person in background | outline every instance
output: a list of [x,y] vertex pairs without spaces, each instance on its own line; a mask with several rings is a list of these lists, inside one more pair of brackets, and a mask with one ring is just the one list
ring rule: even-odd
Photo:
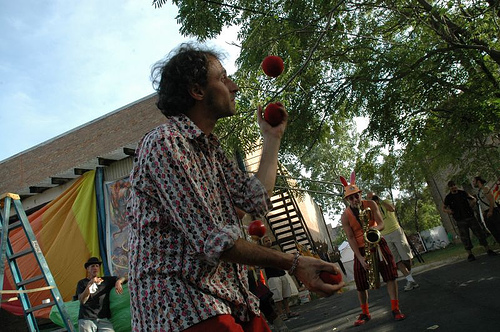
[[129,287],[131,295],[131,316],[132,330],[136,332],[151,331],[271,331],[259,310],[259,300],[249,289],[247,266],[271,266],[289,271],[309,288],[322,296],[329,296],[340,290],[343,284],[331,285],[322,281],[319,276],[322,270],[335,274],[340,273],[335,265],[316,259],[269,249],[246,240],[235,207],[255,216],[263,216],[272,207],[269,196],[273,191],[276,177],[278,152],[289,114],[281,107],[282,122],[273,127],[264,120],[261,106],[257,108],[256,117],[261,133],[262,151],[258,172],[253,176],[241,170],[235,161],[227,157],[213,131],[219,119],[236,115],[236,97],[239,87],[228,75],[216,51],[194,44],[183,44],[153,67],[152,76],[158,96],[157,107],[166,117],[166,122],[145,135],[138,145],[130,177],[131,190],[127,207],[129,230]]
[[369,192],[366,197],[376,202],[381,213],[384,223],[384,228],[381,232],[389,247],[399,270],[403,274],[407,281],[407,282],[403,290],[408,291],[419,287],[419,285],[414,279],[411,271],[413,255],[405,234],[397,219],[395,212],[395,207],[387,200],[380,200],[380,198],[372,192]]
[[261,271],[255,268],[249,266],[248,276],[249,284],[249,288],[251,292],[259,298],[259,309],[266,319],[268,323],[272,325],[274,332],[289,332],[288,328],[277,311],[273,298],[272,299],[273,294],[265,284],[265,281]]
[[[368,300],[368,290],[370,286],[368,282],[368,272],[369,264],[366,260],[364,233],[365,223],[359,218],[361,210],[371,209],[371,218],[368,222],[369,228],[373,228],[380,231],[384,229],[384,223],[378,207],[373,200],[361,200],[361,191],[355,184],[355,177],[354,172],[351,175],[351,181],[350,185],[342,176],[341,181],[344,186],[344,199],[349,203],[341,216],[341,222],[350,246],[354,253],[354,277],[358,294],[360,305],[362,312],[354,323],[355,326],[363,325],[371,319]],[[397,285],[397,268],[390,250],[386,242],[382,236],[378,245],[380,249],[381,255],[378,266],[378,270],[382,276],[387,285],[387,289],[391,302],[391,310],[394,320],[399,321],[406,319],[406,315],[400,312]]]
[[[283,320],[294,317],[298,316],[299,314],[291,311],[289,307],[289,299],[291,295],[291,287],[287,278],[284,270],[271,267],[267,267],[264,269],[266,276],[267,280],[269,289],[273,294],[273,299],[276,305],[278,312]],[[260,239],[260,242],[264,247],[271,248],[272,242],[269,236],[265,235]]]
[[476,176],[473,180],[473,186],[478,189],[477,195],[480,205],[481,209],[486,226],[490,232],[493,236],[497,243],[500,243],[500,207],[498,207],[494,199],[491,189],[485,185],[486,181],[480,176]]
[[111,291],[114,287],[117,294],[123,294],[122,284],[127,281],[126,277],[107,276],[99,277],[102,262],[96,257],[92,257],[83,265],[88,276],[78,282],[75,296],[80,302],[80,306],[78,318],[79,332],[110,332],[114,331],[113,327],[109,319],[111,315],[109,297]]
[[478,239],[480,244],[484,247],[489,256],[495,256],[497,254],[489,248],[486,238],[486,235],[475,216],[472,208],[476,203],[476,199],[468,193],[462,190],[459,190],[454,181],[448,181],[448,187],[450,191],[445,198],[442,210],[446,213],[453,216],[456,222],[461,240],[468,255],[467,260],[470,262],[477,260],[472,252],[473,245],[470,237],[469,228]]

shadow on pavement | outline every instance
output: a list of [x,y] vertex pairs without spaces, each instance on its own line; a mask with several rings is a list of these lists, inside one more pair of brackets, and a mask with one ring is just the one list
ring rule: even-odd
[[493,332],[500,331],[500,256],[488,256],[484,254],[477,257],[477,261],[469,262],[464,260],[446,262],[427,266],[413,272],[416,281],[420,284],[419,288],[407,292],[403,291],[405,279],[398,279],[398,286],[401,311],[407,315],[406,320],[397,322],[393,320],[390,310],[390,301],[385,285],[378,290],[369,291],[369,302],[372,319],[362,326],[354,327],[354,322],[361,311],[359,305],[356,289],[352,289],[330,297],[316,300],[293,308],[300,316],[286,321],[286,325],[294,332],[349,331],[444,331]]

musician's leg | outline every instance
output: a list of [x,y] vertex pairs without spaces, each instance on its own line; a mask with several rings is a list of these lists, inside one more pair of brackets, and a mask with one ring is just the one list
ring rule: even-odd
[[387,289],[389,296],[391,300],[398,300],[398,293],[397,284],[396,280],[390,280],[388,281],[387,282]]
[[399,308],[398,292],[397,281],[398,271],[392,255],[390,250],[385,241],[380,241],[379,246],[384,259],[379,262],[379,271],[387,285],[387,289],[389,296],[391,300],[391,309],[393,317],[397,321],[405,319],[407,317],[403,314],[402,314]]
[[358,290],[358,298],[360,302],[360,306],[362,310],[362,314],[359,315],[357,319],[354,323],[354,326],[359,326],[364,324],[371,319],[371,316],[369,312],[368,299],[368,291],[366,290]]
[[358,297],[360,304],[360,305],[367,304],[368,302],[368,291],[366,290],[362,291],[358,291]]
[[362,310],[362,314],[359,315],[357,319],[354,323],[355,326],[359,326],[364,324],[372,318],[369,313],[368,298],[368,290],[369,286],[367,280],[368,277],[366,271],[361,264],[355,256],[354,263],[354,274],[360,306]]

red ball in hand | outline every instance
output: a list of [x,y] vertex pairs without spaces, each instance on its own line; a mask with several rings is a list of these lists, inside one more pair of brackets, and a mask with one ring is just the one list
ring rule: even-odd
[[263,61],[261,65],[262,68],[265,74],[271,77],[277,77],[283,72],[284,68],[284,64],[282,58],[278,56],[267,56]]
[[249,235],[258,237],[260,238],[265,235],[266,231],[266,227],[265,226],[261,220],[253,220],[248,227],[248,231]]
[[283,106],[281,103],[277,102],[278,103],[271,103],[266,106],[264,113],[264,119],[273,127],[278,125],[282,123],[284,115],[283,111],[282,110]]
[[342,280],[342,275],[341,273],[335,274],[330,273],[325,271],[321,271],[323,272],[320,272],[320,278],[326,283],[334,285],[339,284]]

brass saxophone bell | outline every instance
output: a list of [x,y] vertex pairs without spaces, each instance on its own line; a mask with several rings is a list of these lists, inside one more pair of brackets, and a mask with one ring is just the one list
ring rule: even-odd
[[370,244],[370,245],[374,245],[378,244],[381,239],[381,234],[379,230],[372,228],[371,228],[364,232],[364,240]]

